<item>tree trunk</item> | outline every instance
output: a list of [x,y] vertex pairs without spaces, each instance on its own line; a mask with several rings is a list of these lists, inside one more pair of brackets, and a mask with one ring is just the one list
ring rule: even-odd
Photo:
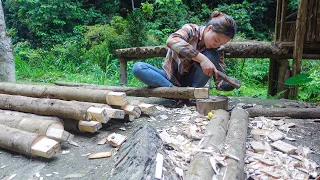
[[13,54],[13,50],[10,37],[6,34],[6,28],[3,10],[2,5],[2,1],[0,0],[0,81],[9,82],[15,82],[15,70]]
[[234,156],[238,158],[238,160],[232,158],[228,158],[226,161],[227,166],[221,168],[220,175],[218,179],[221,180],[234,180],[243,179],[244,169],[243,170],[244,165],[244,161],[246,145],[246,141],[248,125],[248,114],[245,110],[241,109],[233,109],[231,113],[231,116],[228,131],[226,136],[225,145],[224,147],[229,147],[223,152],[226,154]]
[[[149,125],[145,125],[144,127],[141,127],[134,132],[130,136],[122,146],[118,154],[119,156],[118,160],[115,164],[115,170],[111,177],[106,179],[121,179],[136,180],[153,179],[155,175],[156,163],[156,159],[157,153],[161,153],[162,142],[155,128]],[[170,177],[170,179],[176,179],[172,169],[165,160],[163,164],[167,171],[163,171],[164,177]]]
[[[217,148],[222,148],[223,143],[226,137],[226,135],[228,128],[229,117],[229,113],[224,110],[220,109],[215,112],[214,116],[210,121],[206,129],[204,137],[201,148],[206,149],[212,148],[217,151]],[[214,174],[214,172],[210,163],[209,157],[207,153],[202,152],[198,152],[193,159],[186,173],[186,180],[198,180],[211,179]]]
[[149,97],[153,97],[174,98],[188,99],[193,98],[207,98],[209,97],[209,93],[208,88],[203,88],[181,87],[162,87],[152,88],[144,87],[140,88],[136,87],[132,87],[110,86],[106,86],[89,84],[81,83],[56,82],[55,82],[56,85],[69,86],[77,87],[81,87],[93,89],[108,90],[118,92],[125,92],[127,96]]
[[320,118],[320,108],[248,108],[250,109],[246,109],[250,116],[251,117],[261,116],[272,117],[283,117],[285,116],[293,118],[310,119],[316,118]]

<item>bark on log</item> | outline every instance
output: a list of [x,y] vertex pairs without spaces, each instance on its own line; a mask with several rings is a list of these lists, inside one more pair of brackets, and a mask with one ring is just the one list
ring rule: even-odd
[[248,123],[248,114],[245,110],[241,109],[233,109],[231,113],[231,116],[228,130],[225,143],[225,147],[230,147],[224,151],[224,154],[228,154],[234,156],[238,158],[238,160],[237,160],[230,158],[226,159],[227,166],[221,168],[220,174],[218,177],[219,180],[236,180],[243,179],[244,169],[244,163],[245,149],[247,133]]
[[[156,164],[156,159],[157,153],[163,154],[161,151],[162,142],[155,128],[149,125],[145,125],[144,127],[141,127],[132,134],[121,147],[118,160],[115,164],[115,171],[109,179],[123,179],[134,180],[153,179],[155,174]],[[170,179],[177,179],[175,173],[172,173],[172,165],[170,168],[165,159],[164,163],[164,167],[168,170],[163,172],[164,177],[170,177]]]
[[251,117],[261,116],[272,117],[287,117],[305,119],[315,119],[320,118],[320,108],[248,108],[250,109],[246,109],[250,116]]
[[[224,50],[227,56],[247,55],[245,56],[263,55],[282,54],[282,49],[275,46],[269,42],[253,41],[233,41],[227,43]],[[121,57],[127,57],[129,58],[134,57],[147,58],[152,57],[165,56],[168,49],[166,46],[150,46],[148,47],[139,47],[139,52],[135,47],[133,48],[119,49],[115,51],[118,56]],[[160,54],[159,52],[158,54],[159,50],[160,48]]]
[[29,132],[36,133],[42,135],[46,135],[48,130],[53,129],[53,128],[56,129],[62,130],[64,129],[63,124],[57,121],[49,120],[45,120],[34,118],[25,118],[17,116],[3,115],[3,113],[0,117],[0,124],[5,125],[9,127],[18,129]]
[[210,99],[200,99],[196,101],[196,104],[197,110],[200,114],[207,115],[210,111],[214,110],[221,109],[227,110],[228,106],[228,99],[227,97],[219,96],[211,96]]
[[2,125],[0,125],[0,147],[4,148],[5,149],[13,151],[30,156],[39,156],[39,155],[43,157],[50,158],[56,153],[56,151],[60,150],[60,146],[57,141],[56,143],[53,139],[51,142],[54,142],[50,148],[45,151],[43,151],[44,154],[39,153],[39,149],[41,152],[41,148],[37,148],[40,146],[36,144],[40,142],[43,140],[48,140],[45,137],[37,134],[24,131],[12,128]]
[[15,82],[15,69],[13,53],[13,49],[10,36],[6,33],[6,25],[4,16],[4,12],[2,6],[2,1],[0,1],[0,81],[9,82]]
[[[41,98],[59,99],[64,100],[72,100],[89,102],[102,103],[113,102],[112,100],[114,96],[112,96],[113,91],[105,90],[97,90],[89,89],[74,87],[52,86],[48,85],[36,85],[24,84],[4,83],[0,83],[0,93],[5,94],[18,95]],[[122,95],[119,99],[126,101],[126,97]],[[124,105],[122,104],[117,104],[116,102],[109,105]],[[108,97],[110,97],[109,99],[108,101]]]
[[92,120],[87,118],[87,110],[94,105],[91,103],[82,102],[74,101],[67,101],[52,99],[46,99],[34,98],[22,96],[16,96],[12,95],[0,94],[0,109],[13,110],[31,113],[35,114],[42,115],[54,116],[67,119],[84,120]]
[[[229,115],[229,113],[224,110],[220,110],[222,109],[216,111],[213,118],[212,118],[207,126],[202,144],[204,146],[199,146],[205,149],[212,148],[216,150],[218,148],[222,148],[221,146],[225,140],[228,127]],[[198,152],[193,159],[186,173],[186,180],[197,180],[212,179],[214,172],[210,163],[208,154],[207,154],[203,152]]]
[[59,82],[55,82],[56,85],[65,86],[81,87],[93,89],[108,90],[118,92],[125,92],[127,96],[149,97],[153,97],[174,98],[188,99],[193,98],[207,98],[209,97],[209,93],[208,88],[203,88],[181,87],[159,87],[155,88],[141,87],[143,88],[135,87],[131,87],[111,86],[107,86],[97,85],[82,83],[77,83]]

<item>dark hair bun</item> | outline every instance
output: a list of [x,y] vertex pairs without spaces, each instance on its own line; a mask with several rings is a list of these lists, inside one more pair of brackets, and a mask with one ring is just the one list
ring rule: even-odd
[[213,18],[221,16],[224,16],[225,14],[219,11],[213,11],[211,14],[210,18],[212,19]]

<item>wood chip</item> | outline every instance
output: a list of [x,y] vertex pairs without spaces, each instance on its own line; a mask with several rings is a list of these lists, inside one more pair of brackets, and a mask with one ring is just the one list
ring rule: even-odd
[[277,173],[262,169],[260,171],[272,177],[277,179],[281,178],[281,175]]
[[277,130],[271,133],[272,134],[266,135],[273,141],[275,141],[280,140],[284,138],[284,134],[281,132]]
[[261,152],[265,151],[264,145],[260,142],[254,141],[249,143],[251,144],[253,150],[255,151],[253,152]]
[[107,138],[107,140],[109,143],[110,144],[114,147],[117,147],[121,145],[127,138],[126,136],[120,134],[114,133],[110,134]]
[[252,129],[251,132],[252,135],[260,135],[265,136],[271,133],[269,132],[271,131],[264,129]]
[[106,143],[107,141],[108,136],[105,136],[105,137],[100,140],[99,140],[97,144],[100,145],[102,145]]
[[110,152],[102,152],[98,153],[91,154],[87,157],[90,159],[95,159],[102,158],[111,157],[112,155],[112,153]]
[[290,144],[284,142],[280,140],[277,141],[271,144],[271,146],[281,151],[282,152],[289,154],[294,154],[296,151],[297,149],[298,148]]

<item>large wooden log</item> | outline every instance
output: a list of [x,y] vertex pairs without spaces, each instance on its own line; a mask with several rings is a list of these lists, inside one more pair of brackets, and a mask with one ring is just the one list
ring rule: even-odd
[[45,120],[37,118],[26,118],[19,116],[13,116],[9,115],[1,114],[0,119],[0,124],[5,125],[9,127],[18,129],[29,132],[36,133],[40,135],[44,135],[50,138],[60,141],[70,141],[73,137],[73,135],[65,131],[64,132],[64,127],[62,123],[58,121],[52,120]]
[[246,109],[251,117],[261,116],[272,117],[289,117],[294,118],[307,119],[320,118],[320,108],[248,108],[250,109]]
[[[254,41],[234,41],[226,43],[224,51],[226,52],[226,57],[237,57],[243,55],[250,57],[259,56],[268,57],[275,54],[279,55],[283,53],[282,49],[274,46],[270,42]],[[154,57],[165,56],[168,49],[167,47],[163,46],[151,46],[147,47],[139,47],[139,52],[135,47],[133,48],[119,49],[115,51],[118,56],[122,58],[128,58],[124,61],[133,60],[132,58],[149,58]],[[159,52],[158,54],[159,50],[160,48],[160,54]]]
[[131,87],[111,86],[95,85],[91,84],[81,83],[56,82],[55,82],[56,85],[66,86],[81,87],[93,89],[109,90],[117,92],[125,92],[127,96],[149,97],[153,97],[174,98],[180,98],[185,99],[196,98],[207,98],[209,97],[209,93],[208,88],[203,88],[181,87],[159,87],[155,88],[141,87],[143,88],[135,87]]
[[[72,100],[89,102],[102,103],[107,103],[111,105],[117,105],[121,106],[127,103],[126,97],[124,93],[120,94],[116,94],[109,90],[97,90],[74,87],[53,86],[47,85],[38,85],[24,84],[4,83],[0,83],[0,93],[5,94],[18,95],[41,98],[59,99],[64,100]],[[117,99],[115,100],[112,99]]]
[[100,108],[101,109],[100,115],[92,115],[97,112],[91,112],[89,108],[93,108],[92,103],[81,102],[77,101],[67,101],[52,99],[48,99],[34,98],[22,96],[16,96],[12,95],[0,94],[0,109],[13,110],[31,113],[35,114],[42,115],[54,116],[67,119],[84,120],[95,120],[104,123],[106,123],[109,119],[104,109]]
[[[112,175],[113,176],[107,179],[126,179],[131,180],[150,179],[154,179],[156,166],[156,161],[157,153],[162,153],[161,148],[162,142],[158,134],[156,129],[149,125],[145,125],[144,127],[141,127],[134,132],[130,136],[122,146],[118,154],[119,156],[118,160],[115,164],[115,170]],[[171,169],[165,161],[163,164],[167,171],[163,171],[164,177],[170,177],[170,179],[175,179],[175,173],[172,173]]]
[[218,177],[219,180],[236,180],[245,179],[243,178],[244,172],[244,160],[246,145],[246,141],[248,125],[248,114],[245,110],[241,109],[233,109],[231,113],[231,116],[228,130],[225,142],[225,146],[223,147],[229,147],[223,152],[226,154],[237,157],[239,159],[228,158],[226,161],[227,166],[221,168],[220,174]]
[[2,125],[0,125],[0,147],[9,150],[17,152],[25,155],[32,156],[39,156],[47,158],[51,158],[52,156],[56,154],[56,152],[60,150],[60,144],[57,142],[53,140],[49,139],[44,136],[39,135],[35,133],[32,133],[12,128]]
[[[222,148],[222,145],[226,137],[227,129],[228,129],[229,113],[224,110],[220,110],[222,109],[216,111],[213,117],[210,121],[206,129],[204,138],[203,139],[202,145],[201,147],[205,149],[214,148],[212,149],[217,150],[217,148]],[[210,163],[209,156],[203,152],[198,152],[194,157],[186,173],[186,180],[195,180],[212,179],[214,172]]]

